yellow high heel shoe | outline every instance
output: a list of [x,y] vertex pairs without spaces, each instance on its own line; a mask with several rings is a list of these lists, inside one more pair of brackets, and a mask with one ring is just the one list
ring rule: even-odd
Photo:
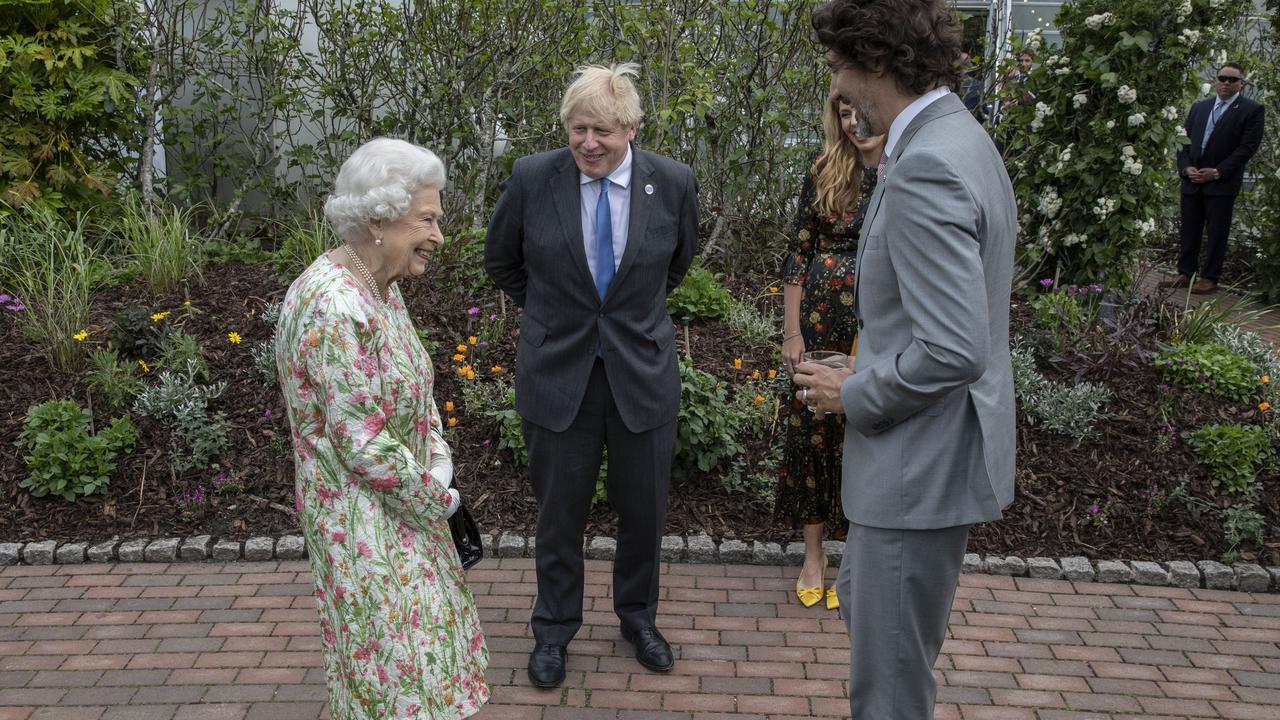
[[825,598],[826,602],[826,608],[829,610],[834,610],[839,608],[839,599],[834,585],[826,590]]
[[[811,587],[802,587],[798,577],[796,585],[796,595],[804,607],[808,608],[813,606],[823,599],[823,586]],[[820,576],[824,584],[828,561],[824,554],[822,562],[822,570]]]

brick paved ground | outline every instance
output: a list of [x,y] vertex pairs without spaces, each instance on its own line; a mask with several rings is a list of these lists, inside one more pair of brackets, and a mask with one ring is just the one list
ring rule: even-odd
[[[231,564],[20,566],[0,569],[0,720],[312,719],[324,717],[318,630],[305,561]],[[1280,596],[976,576],[963,577],[939,671],[942,684],[937,718],[1057,720],[1121,717],[1280,719]],[[487,560],[470,573],[488,635],[494,700],[478,717],[482,720],[785,720],[846,714],[845,683],[849,646],[834,612],[801,608],[791,597],[793,568],[741,566],[666,565],[660,625],[676,647],[680,663],[671,675],[654,675],[639,667],[618,634],[608,595],[609,565],[589,563],[586,625],[571,649],[568,681],[563,689],[545,693],[529,687],[523,669],[530,642],[526,623],[534,589],[532,560]]]
[[[1162,299],[1178,307],[1186,304],[1192,307],[1197,307],[1204,302],[1213,301],[1224,307],[1230,307],[1244,299],[1239,295],[1229,292],[1230,288],[1220,288],[1217,292],[1207,295],[1189,295],[1185,289],[1161,289],[1156,285],[1166,274],[1155,268],[1146,268],[1137,279],[1139,291],[1150,297]],[[1246,303],[1242,310],[1259,313],[1258,317],[1246,318],[1237,313],[1236,320],[1239,325],[1256,333],[1276,347],[1280,349],[1280,308],[1267,306],[1257,303]]]

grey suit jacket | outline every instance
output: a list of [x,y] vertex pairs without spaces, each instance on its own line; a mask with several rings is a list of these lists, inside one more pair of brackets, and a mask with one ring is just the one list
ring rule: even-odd
[[492,216],[486,241],[485,266],[496,285],[524,309],[518,342],[515,377],[516,409],[525,420],[557,432],[567,429],[577,414],[598,349],[602,349],[606,373],[622,420],[633,433],[652,429],[677,418],[680,389],[672,325],[665,296],[680,283],[693,258],[698,234],[695,179],[689,166],[636,148],[634,144],[627,246],[603,302],[599,298],[586,259],[580,215],[580,173],[567,147],[518,159]]
[[858,255],[855,307],[861,326],[855,371],[842,385],[841,396],[846,416],[842,499],[846,514],[854,523],[881,528],[934,529],[997,519],[1014,494],[1015,411],[1008,331],[1011,277],[1017,228],[1015,197],[1002,160],[987,134],[952,93],[928,105],[905,129],[869,204]]

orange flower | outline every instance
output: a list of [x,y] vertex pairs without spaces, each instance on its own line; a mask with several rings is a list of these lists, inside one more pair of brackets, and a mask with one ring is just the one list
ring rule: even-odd
[[1269,375],[1263,375],[1261,378],[1262,383],[1266,384],[1270,382],[1271,379]]
[[463,344],[458,344],[454,349],[459,353],[463,353],[467,351],[468,347]]
[[754,403],[757,407],[766,399],[761,395],[756,395],[754,399]]
[[1264,412],[1270,409],[1271,406],[1269,402],[1264,401],[1258,405],[1258,409]]
[[779,288],[775,286],[771,286],[768,291],[772,294],[775,294],[779,292]]
[[445,408],[447,412],[453,412],[455,408],[455,405],[453,401],[446,401]]
[[500,365],[495,365],[490,368],[490,372],[493,374],[499,374],[503,372],[504,368]]
[[478,341],[478,337],[476,336],[472,336],[468,337],[468,343],[471,345],[475,345]]
[[733,361],[733,365],[735,369],[741,369],[743,362],[741,358],[735,358]]
[[775,379],[777,375],[776,369],[769,369],[766,376],[770,379]]
[[757,380],[761,379],[761,374],[759,370],[755,370],[752,374],[752,379]]
[[472,372],[470,365],[463,365],[457,369],[458,375],[465,377],[468,373]]
[[456,362],[461,362],[465,359],[465,355],[459,353],[452,356],[452,359]]
[[448,427],[455,427],[458,423],[458,419],[455,417],[448,417]]

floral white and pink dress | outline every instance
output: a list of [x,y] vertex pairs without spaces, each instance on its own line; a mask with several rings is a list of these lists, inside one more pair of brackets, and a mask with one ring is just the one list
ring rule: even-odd
[[275,358],[291,424],[296,466],[296,501],[316,586],[332,720],[383,719],[430,720],[464,718],[476,712],[490,696],[484,676],[489,658],[477,613],[443,515],[451,496],[427,473],[434,456],[450,454],[433,396],[433,367],[412,326],[398,289],[391,287],[389,304],[378,303],[350,272],[321,255],[289,288],[277,324]]

